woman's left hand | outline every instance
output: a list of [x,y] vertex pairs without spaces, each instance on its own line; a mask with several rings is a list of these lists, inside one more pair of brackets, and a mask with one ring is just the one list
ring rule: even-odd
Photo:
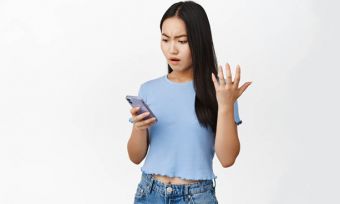
[[240,67],[238,64],[236,67],[236,72],[234,81],[232,81],[232,77],[230,67],[228,63],[226,65],[226,79],[224,79],[223,71],[221,65],[218,66],[218,76],[219,78],[218,82],[213,72],[212,74],[212,78],[216,92],[216,96],[219,108],[224,108],[233,107],[233,106],[235,102],[242,94],[248,87],[252,82],[248,82],[244,83],[239,89],[240,75]]

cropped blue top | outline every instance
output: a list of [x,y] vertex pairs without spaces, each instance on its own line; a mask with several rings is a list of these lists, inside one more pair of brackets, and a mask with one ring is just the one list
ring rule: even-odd
[[[215,154],[214,145],[215,140],[211,129],[200,125],[195,112],[195,92],[192,81],[180,83],[171,81],[165,75],[145,82],[140,86],[138,95],[144,100],[158,119],[158,121],[148,129],[149,133],[149,148],[143,166],[140,168],[142,172],[172,177],[178,177],[183,179],[204,180],[217,178],[213,172],[212,163]],[[234,104],[234,120],[238,126],[242,122],[239,117],[237,100]]]

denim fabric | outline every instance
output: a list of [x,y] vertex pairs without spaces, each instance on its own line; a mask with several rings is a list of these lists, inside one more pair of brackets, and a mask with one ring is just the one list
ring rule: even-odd
[[147,174],[142,172],[141,180],[138,184],[134,199],[134,204],[198,204],[218,204],[218,202],[215,193],[216,184],[216,180],[201,180],[195,183],[189,184],[166,184],[158,180],[154,179],[152,174]]

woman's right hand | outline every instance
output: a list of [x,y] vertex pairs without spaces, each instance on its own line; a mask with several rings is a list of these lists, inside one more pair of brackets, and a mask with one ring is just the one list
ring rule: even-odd
[[132,108],[131,108],[130,112],[132,116],[132,120],[135,128],[139,130],[144,130],[148,128],[154,124],[156,120],[155,121],[155,117],[150,118],[146,120],[143,119],[149,115],[149,112],[145,112],[141,114],[137,114],[139,110],[139,107],[134,107]]

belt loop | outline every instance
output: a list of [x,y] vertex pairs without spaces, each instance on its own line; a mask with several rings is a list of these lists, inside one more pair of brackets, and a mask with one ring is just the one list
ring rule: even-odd
[[154,177],[152,175],[151,180],[152,180],[151,187],[152,187],[155,181]]
[[184,195],[190,194],[189,193],[189,185],[184,185]]
[[213,181],[214,180],[213,184],[213,188],[217,187],[216,186],[216,179],[214,177]]
[[155,180],[152,174],[151,173],[150,180],[150,190],[152,190],[153,185],[155,181]]
[[152,187],[153,181],[151,176],[149,175],[151,174],[144,174],[145,178],[144,176],[145,180],[146,188],[146,192],[149,193],[152,191]]

